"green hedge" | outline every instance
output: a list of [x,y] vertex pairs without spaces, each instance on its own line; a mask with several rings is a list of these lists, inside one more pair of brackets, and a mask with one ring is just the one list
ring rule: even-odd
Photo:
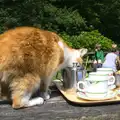
[[106,51],[110,50],[111,48],[111,46],[113,42],[112,40],[107,38],[100,34],[98,30],[93,30],[95,31],[87,32],[81,32],[81,34],[73,36],[70,36],[65,33],[62,33],[60,34],[67,44],[72,47],[78,49],[82,47],[88,48],[90,52],[91,51],[94,51],[94,48],[95,44],[100,43],[102,45],[102,49]]

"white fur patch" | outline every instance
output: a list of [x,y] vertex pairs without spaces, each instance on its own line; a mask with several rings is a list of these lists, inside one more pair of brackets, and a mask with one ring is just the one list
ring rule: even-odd
[[24,97],[23,97],[21,102],[24,104],[28,104],[29,98],[30,100],[31,93],[27,94],[25,94]]
[[41,97],[46,100],[50,99],[50,94],[49,96],[48,92],[40,92],[40,97]]
[[78,50],[75,50],[72,55],[72,58],[73,56],[75,63],[76,61],[76,59],[80,57],[80,54]]
[[80,56],[80,52],[79,51],[74,49],[75,50],[71,50],[69,47],[63,45],[65,44],[61,41],[59,41],[58,44],[63,50],[64,52],[64,63],[62,63],[59,67],[58,65],[58,70],[62,68],[68,67],[72,67],[73,66],[73,62],[77,62],[77,58],[81,57]]
[[35,98],[31,100],[29,100],[28,107],[31,106],[39,105],[44,103],[44,99],[40,97],[36,98]]

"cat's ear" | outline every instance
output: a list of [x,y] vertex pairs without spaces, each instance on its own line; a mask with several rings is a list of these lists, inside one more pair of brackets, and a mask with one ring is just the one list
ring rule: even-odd
[[84,48],[83,48],[81,49],[79,49],[80,57],[83,57],[86,53],[87,55],[88,49]]

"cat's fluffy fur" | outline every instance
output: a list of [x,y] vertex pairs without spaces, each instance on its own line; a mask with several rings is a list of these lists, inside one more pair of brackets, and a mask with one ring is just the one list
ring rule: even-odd
[[73,62],[81,62],[81,58],[87,51],[87,49],[82,49],[76,50],[69,47],[68,47],[58,35],[52,32],[41,30],[37,28],[31,27],[19,27],[14,29],[6,31],[6,32],[0,35],[0,71],[3,72],[3,76],[1,80],[1,96],[7,96],[7,98],[12,100],[12,107],[15,108],[19,108],[33,106],[37,104],[42,104],[44,100],[42,97],[34,98],[35,99],[30,99],[32,95],[36,90],[40,88],[40,92],[42,93],[43,97],[49,98],[49,95],[47,95],[47,92],[51,79],[56,72],[61,69],[70,66],[72,66]]

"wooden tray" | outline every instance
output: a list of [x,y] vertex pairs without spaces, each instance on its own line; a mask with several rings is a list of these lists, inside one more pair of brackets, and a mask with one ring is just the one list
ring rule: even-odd
[[120,102],[120,91],[118,95],[118,90],[120,90],[120,88],[116,88],[112,91],[115,93],[115,96],[110,99],[95,100],[86,100],[79,97],[77,97],[77,94],[75,89],[67,89],[66,91],[64,87],[63,89],[63,85],[61,81],[59,80],[54,81],[55,84],[59,90],[68,101],[79,104],[91,104],[106,103],[113,103]]

